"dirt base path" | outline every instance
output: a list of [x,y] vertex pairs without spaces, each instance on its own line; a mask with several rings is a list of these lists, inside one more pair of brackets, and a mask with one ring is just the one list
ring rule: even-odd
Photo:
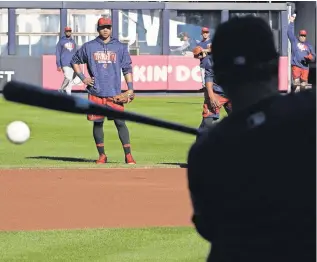
[[186,169],[107,169],[65,170],[61,169],[41,170],[0,170],[0,230],[28,230],[115,227],[177,226],[184,226],[191,225],[191,209],[186,177]]

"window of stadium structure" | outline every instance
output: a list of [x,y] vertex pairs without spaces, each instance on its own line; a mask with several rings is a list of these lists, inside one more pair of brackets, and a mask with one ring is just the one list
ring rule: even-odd
[[211,40],[217,27],[221,21],[221,11],[208,11],[176,10],[170,10],[169,30],[169,39],[170,55],[190,56],[192,57],[193,55],[191,51],[202,38],[201,33],[202,26],[209,28],[210,36]]
[[0,9],[0,55],[7,55],[8,53],[8,14],[8,9]]
[[128,44],[129,48],[130,55],[161,55],[162,53],[162,11],[160,10],[119,10],[119,40]]
[[26,56],[37,56],[53,54],[55,53],[55,47],[57,42],[59,38],[60,30],[60,10],[56,9],[16,9],[16,21],[17,55]]

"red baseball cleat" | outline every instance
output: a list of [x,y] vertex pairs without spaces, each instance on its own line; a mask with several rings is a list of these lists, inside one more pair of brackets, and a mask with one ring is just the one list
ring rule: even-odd
[[132,165],[136,164],[136,163],[131,154],[132,153],[130,153],[126,155],[125,160],[126,163]]
[[102,154],[100,155],[98,160],[96,160],[96,164],[103,164],[107,163],[107,156],[104,154]]

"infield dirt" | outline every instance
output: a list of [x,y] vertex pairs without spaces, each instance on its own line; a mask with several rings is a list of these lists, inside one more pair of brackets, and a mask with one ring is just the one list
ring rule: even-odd
[[191,208],[185,168],[117,169],[108,169],[16,169],[0,170],[0,230],[12,231],[17,230],[72,229],[90,228],[137,227],[162,226],[191,226]]

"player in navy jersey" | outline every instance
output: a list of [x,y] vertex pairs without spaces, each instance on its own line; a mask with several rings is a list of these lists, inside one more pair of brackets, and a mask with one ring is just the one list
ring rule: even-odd
[[[133,91],[132,62],[126,45],[122,43],[112,36],[112,21],[108,18],[99,18],[97,25],[97,30],[99,34],[96,38],[84,44],[76,53],[73,57],[71,63],[76,73],[87,87],[88,95],[88,99],[93,102],[104,105],[119,111],[124,111],[124,104],[115,102],[113,98],[121,93],[121,71],[126,81],[129,90]],[[108,163],[104,148],[104,137],[103,126],[105,117],[100,115],[87,114],[87,119],[93,122],[93,134],[99,156],[99,158],[95,163],[100,164]],[[118,132],[125,156],[125,162],[128,164],[136,164],[131,153],[130,137],[128,128],[124,120],[118,119],[113,119],[108,116],[108,120],[113,120]],[[86,77],[81,71],[80,64],[86,64],[88,69],[89,77]]]
[[201,31],[202,36],[202,40],[201,41],[197,43],[196,47],[199,46],[202,48],[202,53],[199,55],[195,55],[194,57],[198,59],[200,59],[200,67],[202,82],[202,86],[204,89],[205,85],[205,68],[207,64],[208,64],[211,57],[211,42],[209,30],[207,27],[203,27]]

